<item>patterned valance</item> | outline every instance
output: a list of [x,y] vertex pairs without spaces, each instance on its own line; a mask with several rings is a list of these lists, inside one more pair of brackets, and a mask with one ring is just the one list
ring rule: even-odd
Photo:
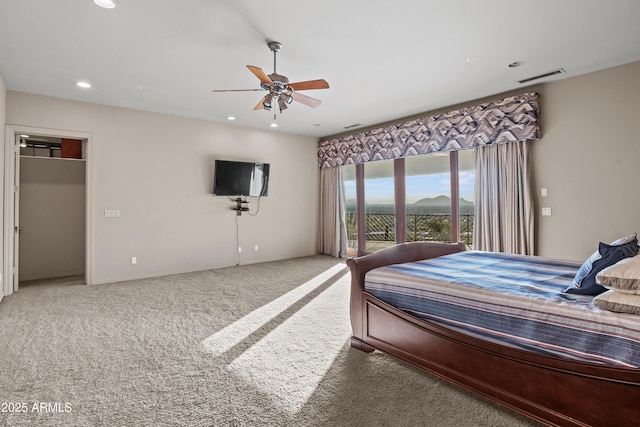
[[319,142],[318,147],[319,167],[325,169],[350,164],[355,164],[378,160],[399,158],[411,156],[468,149],[486,145],[538,139],[540,132],[538,95],[533,92],[427,117],[419,118],[398,124]]

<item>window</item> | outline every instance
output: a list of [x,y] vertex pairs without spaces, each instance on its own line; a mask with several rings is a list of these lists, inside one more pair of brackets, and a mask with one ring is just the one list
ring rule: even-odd
[[395,220],[394,164],[394,160],[383,160],[364,164],[364,189],[365,211],[365,239],[367,252],[373,252],[396,243]]
[[407,234],[407,241],[436,241],[451,242],[451,181],[450,160],[448,154],[434,154],[432,155],[409,157],[405,159],[406,214]]
[[342,167],[342,175],[345,192],[346,203],[345,210],[345,220],[348,244],[348,254],[352,255],[356,255],[358,250],[357,229],[357,203],[356,180],[356,165],[347,165]]
[[472,245],[473,225],[474,168],[472,150],[442,153],[355,165],[344,166],[343,173],[347,202],[346,217],[350,254],[362,254],[376,251],[392,244],[414,241],[462,241],[468,245]]
[[459,211],[460,215],[459,228],[459,241],[464,243],[472,248],[473,243],[475,188],[475,172],[473,150],[458,151],[458,170],[459,192]]

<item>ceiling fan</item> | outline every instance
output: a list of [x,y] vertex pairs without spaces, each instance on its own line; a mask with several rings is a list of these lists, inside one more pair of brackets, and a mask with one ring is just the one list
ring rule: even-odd
[[247,65],[247,67],[260,81],[260,89],[215,90],[212,92],[231,92],[254,91],[268,91],[268,94],[264,96],[254,108],[254,110],[264,109],[270,111],[273,105],[277,104],[281,113],[294,101],[299,102],[313,108],[317,107],[321,104],[320,100],[298,93],[301,90],[324,89],[329,88],[329,84],[324,79],[320,79],[300,82],[290,83],[287,77],[276,72],[276,55],[282,46],[281,42],[271,41],[266,44],[274,54],[274,69],[273,73],[268,75],[260,68],[255,66]]

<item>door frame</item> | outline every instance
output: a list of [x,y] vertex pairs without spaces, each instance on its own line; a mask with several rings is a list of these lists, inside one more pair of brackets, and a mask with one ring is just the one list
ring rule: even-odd
[[92,190],[93,186],[92,169],[93,135],[90,133],[65,130],[42,128],[29,126],[6,124],[5,128],[4,169],[3,231],[4,235],[3,244],[3,261],[2,276],[3,292],[5,296],[11,295],[17,288],[17,284],[14,284],[14,261],[15,235],[14,231],[15,223],[14,214],[15,210],[14,201],[14,179],[18,180],[15,185],[19,186],[19,175],[15,177],[14,158],[17,135],[24,134],[85,140],[85,271],[85,284],[93,284],[93,215]]

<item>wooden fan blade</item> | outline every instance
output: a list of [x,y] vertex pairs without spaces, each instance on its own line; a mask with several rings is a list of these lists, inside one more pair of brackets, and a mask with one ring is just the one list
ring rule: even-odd
[[268,95],[264,95],[266,96],[262,98],[259,103],[255,106],[253,110],[257,110],[264,109],[264,107],[263,103]]
[[317,108],[321,103],[321,101],[305,95],[301,94],[297,92],[293,92],[292,96],[294,100],[301,103],[313,108]]
[[237,92],[252,91],[250,92],[258,91],[262,91],[265,89],[239,89],[237,90],[212,90],[212,92]]
[[271,85],[273,84],[272,80],[263,72],[261,68],[249,65],[247,65],[247,67],[261,82],[266,84]]
[[296,91],[301,90],[321,89],[325,89],[329,88],[329,84],[323,79],[314,80],[301,82],[291,83],[287,85]]

